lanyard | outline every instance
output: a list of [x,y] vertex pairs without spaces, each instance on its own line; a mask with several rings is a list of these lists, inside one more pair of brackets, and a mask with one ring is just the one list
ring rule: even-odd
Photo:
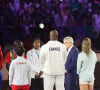
[[10,51],[11,60],[15,58],[15,57],[14,54],[15,56],[15,51],[13,50]]
[[36,50],[35,52],[39,59],[39,54]]

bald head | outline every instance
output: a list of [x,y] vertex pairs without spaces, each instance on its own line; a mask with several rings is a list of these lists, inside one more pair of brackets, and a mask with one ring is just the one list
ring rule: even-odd
[[50,40],[57,40],[58,38],[58,32],[56,30],[52,30],[50,33]]

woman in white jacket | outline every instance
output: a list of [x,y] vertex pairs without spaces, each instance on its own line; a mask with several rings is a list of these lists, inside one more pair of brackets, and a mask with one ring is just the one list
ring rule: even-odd
[[79,76],[79,78],[80,90],[93,90],[94,82],[94,71],[97,60],[96,54],[95,53],[91,48],[91,40],[89,38],[85,38],[82,43],[82,52],[80,52],[78,56],[77,67],[77,72]]

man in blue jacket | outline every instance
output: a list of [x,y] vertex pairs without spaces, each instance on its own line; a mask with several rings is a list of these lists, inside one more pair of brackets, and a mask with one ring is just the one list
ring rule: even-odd
[[65,90],[77,90],[77,78],[78,80],[77,74],[77,70],[76,72],[77,68],[77,64],[78,50],[73,44],[74,42],[72,37],[65,37],[64,39],[64,43],[67,48],[67,57],[65,65],[65,71],[66,69],[65,74]]

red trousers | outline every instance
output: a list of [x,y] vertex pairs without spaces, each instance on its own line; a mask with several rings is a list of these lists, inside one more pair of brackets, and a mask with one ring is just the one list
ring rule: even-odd
[[22,85],[20,86],[12,85],[12,90],[29,90],[29,85]]

